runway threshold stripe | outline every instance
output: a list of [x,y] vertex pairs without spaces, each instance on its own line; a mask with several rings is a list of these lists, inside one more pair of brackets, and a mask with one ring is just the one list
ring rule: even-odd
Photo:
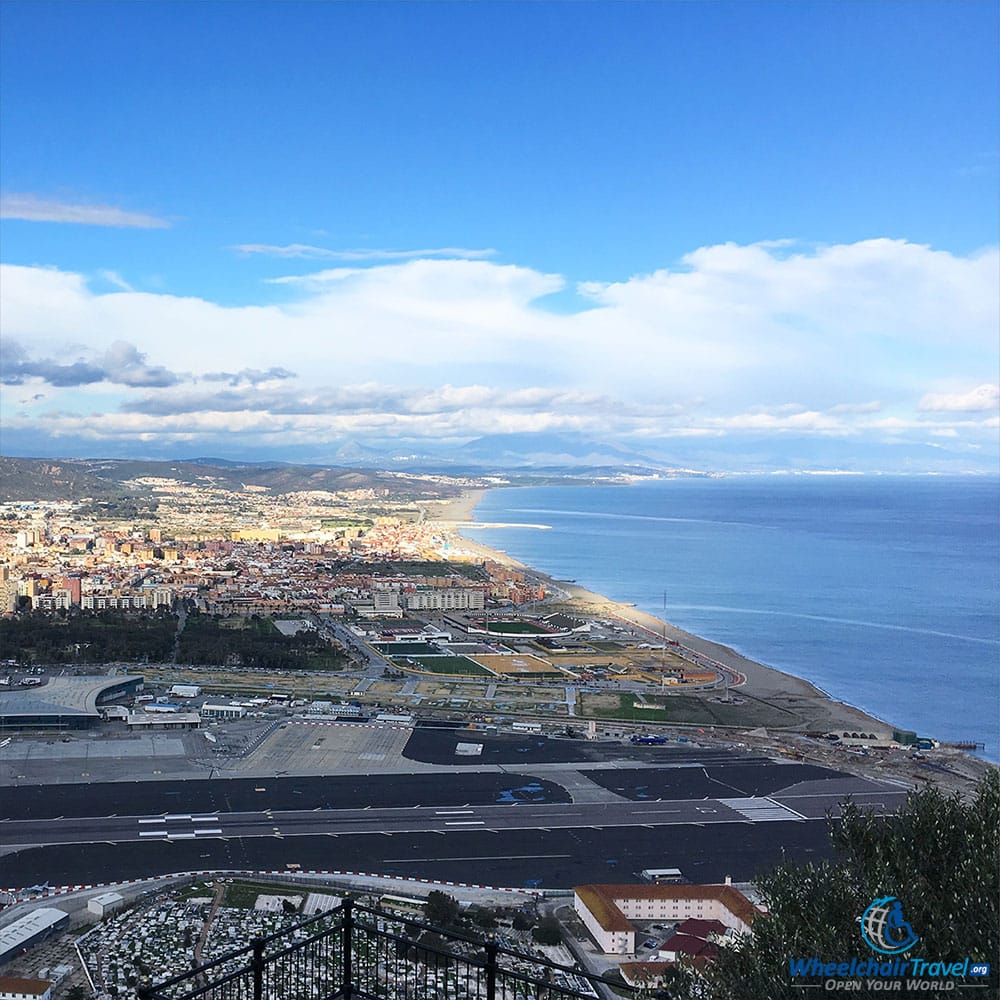
[[768,797],[767,801],[771,802],[802,820],[808,820],[808,817],[793,809],[790,806],[775,799]]
[[138,824],[148,824],[165,823],[165,817],[158,817],[156,818],[143,818],[138,820]]
[[185,821],[183,820],[192,821],[192,814],[168,814],[162,818],[165,821]]
[[481,820],[474,820],[470,821],[446,821],[444,825],[447,826],[480,826],[485,825],[485,821]]

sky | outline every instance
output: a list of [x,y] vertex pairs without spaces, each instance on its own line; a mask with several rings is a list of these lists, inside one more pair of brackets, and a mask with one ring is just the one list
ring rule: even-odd
[[576,436],[687,465],[750,469],[816,461],[834,468],[996,472],[1000,458],[998,5],[986,0],[832,2],[462,3],[112,3],[6,0],[0,7],[0,451],[7,455],[331,460],[353,441],[392,454],[426,453],[497,433]]

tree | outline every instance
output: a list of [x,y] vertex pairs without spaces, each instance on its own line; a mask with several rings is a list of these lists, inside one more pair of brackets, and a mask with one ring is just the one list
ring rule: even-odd
[[532,930],[532,936],[536,942],[546,945],[557,945],[561,943],[562,939],[562,932],[559,920],[553,916],[547,916],[542,918]]
[[477,927],[487,930],[495,929],[498,924],[495,912],[487,908],[477,908],[470,913],[471,920],[475,923]]
[[753,933],[722,949],[718,961],[706,967],[701,984],[691,975],[689,991],[673,994],[720,1000],[766,997],[770,1000],[801,999],[802,990],[793,986],[788,963],[790,958],[814,956],[829,960],[871,955],[858,932],[859,917],[877,896],[898,896],[905,909],[905,917],[920,938],[913,956],[954,963],[968,957],[992,963],[992,979],[977,982],[988,990],[977,989],[978,1000],[1000,998],[996,958],[1000,948],[1000,770],[990,770],[968,802],[929,786],[910,793],[906,805],[892,817],[880,817],[849,803],[838,822],[831,821],[831,838],[838,855],[835,860],[818,864],[780,866],[757,880],[756,887],[769,913],[754,921]]
[[445,928],[453,924],[457,921],[459,913],[459,904],[455,898],[439,890],[433,890],[428,894],[425,904],[424,912],[428,923]]

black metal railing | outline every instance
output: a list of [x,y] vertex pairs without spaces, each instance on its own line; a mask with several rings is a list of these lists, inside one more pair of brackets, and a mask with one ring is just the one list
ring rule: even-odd
[[620,997],[638,995],[619,980],[614,982],[508,948],[492,938],[485,941],[430,926],[419,921],[367,907],[345,900],[339,907],[268,936],[175,977],[137,990],[139,1000],[386,1000],[583,1000],[616,995],[606,992],[612,984]]

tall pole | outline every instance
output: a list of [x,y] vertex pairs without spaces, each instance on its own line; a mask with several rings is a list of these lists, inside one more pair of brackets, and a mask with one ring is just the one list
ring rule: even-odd
[[666,632],[666,589],[663,592],[663,617],[662,621],[663,625],[663,640],[661,650],[661,672],[665,671]]

